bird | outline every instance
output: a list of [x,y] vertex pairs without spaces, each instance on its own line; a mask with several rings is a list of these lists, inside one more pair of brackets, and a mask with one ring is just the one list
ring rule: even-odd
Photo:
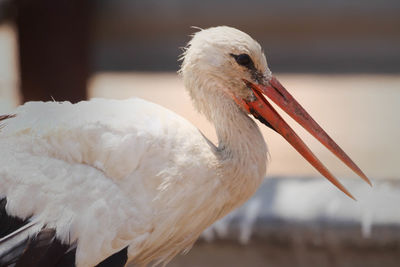
[[12,113],[0,116],[0,266],[125,266],[129,261],[139,266],[156,265],[164,266],[179,253],[188,251],[204,229],[242,204],[253,195],[265,177],[269,152],[256,120],[283,136],[291,145],[325,177],[348,196],[354,198],[351,194],[324,166],[282,118],[267,99],[271,100],[292,117],[366,182],[372,184],[362,171],[311,117],[271,73],[261,45],[247,34],[230,26],[219,26],[196,31],[183,51],[179,73],[196,109],[215,126],[218,142],[212,142],[197,128],[182,117],[159,105],[137,98],[123,100],[93,99],[73,104],[69,102],[28,102],[18,107]]

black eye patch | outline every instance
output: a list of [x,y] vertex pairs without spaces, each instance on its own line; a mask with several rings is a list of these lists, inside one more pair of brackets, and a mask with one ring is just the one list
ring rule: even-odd
[[249,69],[254,69],[254,64],[252,60],[248,54],[242,54],[236,55],[231,53],[230,55],[233,57],[238,64],[245,67]]

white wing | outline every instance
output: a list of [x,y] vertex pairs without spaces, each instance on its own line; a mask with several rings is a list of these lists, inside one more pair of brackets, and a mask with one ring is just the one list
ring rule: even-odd
[[[78,240],[77,257],[77,266],[87,266],[94,265],[106,257],[129,245],[136,248],[149,238],[149,233],[154,231],[157,209],[154,199],[160,198],[169,185],[192,174],[184,172],[196,172],[197,180],[208,175],[208,168],[202,164],[201,156],[210,158],[209,145],[196,128],[179,116],[159,106],[140,99],[133,99],[121,101],[100,99],[75,104],[51,102],[30,102],[16,109],[14,118],[4,120],[4,125],[0,132],[0,197],[7,197],[7,213],[22,218],[32,216],[31,220],[42,226],[55,227],[57,238],[70,243]],[[132,255],[139,252],[133,251]]]

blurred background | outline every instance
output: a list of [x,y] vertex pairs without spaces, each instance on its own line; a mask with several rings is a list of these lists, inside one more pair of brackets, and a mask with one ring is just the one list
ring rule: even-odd
[[233,26],[248,33],[262,45],[271,69],[284,85],[356,162],[373,181],[375,187],[371,188],[357,181],[352,173],[291,120],[284,116],[311,148],[329,168],[358,198],[357,202],[351,201],[329,184],[279,136],[264,128],[263,133],[269,146],[271,157],[267,178],[255,197],[238,210],[210,227],[187,255],[177,257],[169,266],[396,266],[400,261],[400,200],[400,160],[398,139],[400,135],[400,1],[396,0],[273,1],[251,0],[244,1],[178,0],[165,1],[99,0],[0,0],[0,114],[11,112],[14,107],[26,101],[37,100],[78,101],[95,97],[118,98],[140,97],[160,104],[175,111],[191,121],[215,142],[214,128],[194,110],[176,72],[179,68],[178,58],[196,27],[204,28],[221,25]]

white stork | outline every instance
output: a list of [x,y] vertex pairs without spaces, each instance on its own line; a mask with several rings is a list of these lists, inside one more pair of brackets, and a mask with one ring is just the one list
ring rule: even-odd
[[214,124],[218,138],[218,144],[213,144],[195,127],[183,118],[160,106],[140,99],[117,100],[95,99],[74,104],[67,102],[29,102],[17,108],[12,114],[1,116],[0,151],[0,265],[23,266],[124,266],[129,260],[143,267],[149,264],[166,264],[178,253],[189,249],[205,228],[243,203],[254,193],[264,178],[267,160],[267,148],[260,130],[249,114],[280,134],[322,174],[347,195],[353,197],[318,160],[271,106],[264,96],[268,97],[296,120],[369,184],[368,179],[271,74],[260,45],[248,35],[236,29],[223,26],[199,31],[193,36],[184,53],[180,73],[196,108]]

